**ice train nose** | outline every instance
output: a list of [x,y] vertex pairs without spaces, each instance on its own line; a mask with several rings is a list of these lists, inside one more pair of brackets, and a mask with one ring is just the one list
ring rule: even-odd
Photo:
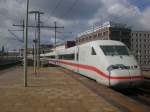
[[122,87],[120,88],[127,87],[134,87],[139,86],[141,85],[143,81],[142,80],[143,76],[141,75],[141,71],[138,69],[130,69],[129,67],[125,67],[121,66],[123,67],[113,66],[115,65],[111,66],[108,68],[110,77],[109,85],[111,86]]

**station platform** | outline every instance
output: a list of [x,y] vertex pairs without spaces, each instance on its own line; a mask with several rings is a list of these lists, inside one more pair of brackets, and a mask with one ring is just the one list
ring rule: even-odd
[[80,83],[64,72],[54,67],[41,68],[38,72],[37,76],[33,72],[33,68],[31,67],[29,68],[28,77],[28,87],[25,88],[24,85],[23,80],[24,76],[23,75],[23,71],[22,67],[15,67],[7,70],[1,71],[0,72],[0,111],[3,112],[118,112],[119,110],[101,97],[97,95]]

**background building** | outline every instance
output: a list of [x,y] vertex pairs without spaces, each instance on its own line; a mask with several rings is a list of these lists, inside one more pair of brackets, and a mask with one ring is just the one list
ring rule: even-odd
[[140,65],[145,66],[150,65],[150,32],[146,31],[132,31],[131,36],[131,49],[133,53],[138,60],[139,64],[142,64]]
[[52,52],[53,45],[49,44],[42,44],[44,45],[40,45],[40,53],[43,54],[41,53],[45,54],[44,53]]
[[126,26],[128,25],[117,23],[111,22],[107,22],[102,25],[103,26],[97,27],[82,33],[78,35],[78,37],[76,39],[76,43],[77,45],[80,44],[90,41],[95,40],[116,40],[121,41],[126,44],[130,49],[131,45],[131,31],[130,27]]

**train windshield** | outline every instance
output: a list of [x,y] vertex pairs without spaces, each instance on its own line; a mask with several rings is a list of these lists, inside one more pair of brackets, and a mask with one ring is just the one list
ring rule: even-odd
[[106,56],[120,55],[130,55],[129,51],[126,46],[122,46],[116,45],[117,46],[111,45],[102,45],[104,46],[100,46],[100,47],[103,51]]

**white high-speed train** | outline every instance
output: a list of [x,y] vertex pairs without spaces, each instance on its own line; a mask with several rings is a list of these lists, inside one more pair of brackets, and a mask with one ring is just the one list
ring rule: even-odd
[[121,88],[128,87],[136,87],[142,84],[143,80],[143,77],[139,66],[136,60],[127,47],[122,43],[118,41],[108,40],[95,40],[97,41],[93,41],[80,45],[65,49],[55,50],[57,51],[45,54],[41,54],[41,56],[46,58],[47,60],[48,58],[49,63],[56,64],[60,66],[64,67],[80,74],[90,78],[96,80],[97,82],[110,87],[117,87]]

